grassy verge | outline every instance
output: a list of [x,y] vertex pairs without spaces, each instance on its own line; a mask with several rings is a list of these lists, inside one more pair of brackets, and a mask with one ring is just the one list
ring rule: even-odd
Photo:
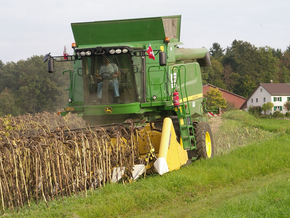
[[257,139],[253,138],[253,143],[242,146],[237,146],[229,153],[207,160],[197,161],[176,171],[161,176],[153,175],[133,183],[125,185],[119,184],[110,184],[103,188],[89,193],[88,197],[76,196],[49,202],[50,208],[46,208],[46,204],[42,202],[37,207],[34,203],[30,208],[22,209],[18,212],[7,212],[6,216],[21,217],[289,217],[290,193],[290,135],[284,133],[288,130],[266,131],[266,129],[270,129],[267,124],[259,124],[260,120],[252,120],[250,126],[242,116],[248,116],[241,113],[239,122],[237,118],[226,117],[221,130],[231,127],[234,131],[229,134],[235,133],[232,138],[238,133],[234,129],[236,124],[251,132],[253,128],[258,128],[265,136]]
[[259,119],[243,111],[231,111],[226,113],[222,117],[223,123],[220,127],[218,132],[214,134],[213,138],[214,138],[216,153],[218,155],[223,155],[230,152],[238,147],[244,146],[248,144],[264,141],[278,136],[285,133],[290,133],[290,120],[268,119]]
[[267,131],[277,133],[290,133],[290,122],[289,120],[279,119],[263,119],[257,118],[244,111],[239,111],[235,110],[237,111],[230,111],[224,114],[222,118],[229,120],[235,120],[239,122],[239,123],[247,126],[250,127],[258,128]]

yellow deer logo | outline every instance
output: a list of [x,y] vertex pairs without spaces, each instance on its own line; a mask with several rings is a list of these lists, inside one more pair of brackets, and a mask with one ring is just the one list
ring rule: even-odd
[[105,107],[104,110],[105,113],[108,114],[112,114],[113,111],[111,107]]

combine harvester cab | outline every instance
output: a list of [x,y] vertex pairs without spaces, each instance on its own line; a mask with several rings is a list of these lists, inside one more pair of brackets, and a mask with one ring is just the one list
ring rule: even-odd
[[61,115],[64,116],[68,113],[76,113],[92,125],[104,125],[120,123],[130,119],[138,126],[146,126],[143,128],[150,136],[152,144],[144,139],[137,139],[139,148],[139,154],[144,160],[150,156],[155,162],[146,164],[146,168],[154,167],[159,174],[178,169],[190,160],[201,158],[209,158],[213,156],[214,152],[213,142],[210,127],[204,120],[202,81],[200,66],[210,66],[210,59],[208,50],[204,48],[194,49],[179,48],[180,43],[180,34],[181,16],[166,16],[149,18],[95,22],[73,23],[71,25],[75,41],[72,45],[75,54],[58,57],[48,54],[44,57],[44,61],[48,61],[48,72],[53,72],[54,62],[61,61],[73,61],[74,71],[68,71],[70,78],[70,82],[68,103]]

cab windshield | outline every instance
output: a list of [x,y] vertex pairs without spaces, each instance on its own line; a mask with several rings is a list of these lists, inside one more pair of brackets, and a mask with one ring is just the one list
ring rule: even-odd
[[95,105],[100,104],[124,104],[128,103],[139,102],[141,98],[141,57],[133,57],[129,54],[119,54],[117,55],[103,55],[87,57],[83,57],[82,60],[83,85],[84,91],[84,98],[85,104]]

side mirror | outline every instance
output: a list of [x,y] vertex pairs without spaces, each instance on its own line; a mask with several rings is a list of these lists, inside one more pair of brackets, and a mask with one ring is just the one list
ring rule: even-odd
[[48,71],[49,73],[53,73],[54,69],[54,62],[53,57],[49,54],[51,53],[49,53],[45,55],[43,59],[44,63],[47,62],[48,66]]
[[54,69],[54,62],[53,58],[50,57],[47,61],[48,65],[48,71],[49,73],[53,73]]
[[162,66],[166,66],[166,53],[164,52],[159,52],[159,65]]
[[49,53],[45,55],[43,59],[44,64],[51,56],[50,55],[50,54],[51,53]]

